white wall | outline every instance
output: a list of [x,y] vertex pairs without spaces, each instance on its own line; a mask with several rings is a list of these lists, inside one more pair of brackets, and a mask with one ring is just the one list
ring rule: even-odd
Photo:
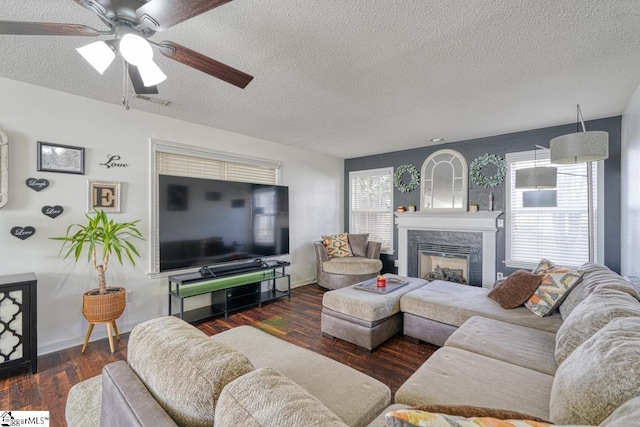
[[621,237],[621,274],[640,277],[640,264],[637,257],[640,252],[640,192],[638,188],[640,180],[640,85],[626,107],[622,119],[621,190]]
[[[117,214],[117,220],[141,219],[141,229],[147,237],[151,232],[149,199],[149,150],[150,138],[212,148],[216,150],[249,155],[283,162],[283,184],[290,187],[290,237],[292,285],[308,284],[315,276],[315,260],[311,243],[325,233],[342,231],[343,160],[263,140],[167,118],[38,87],[0,78],[0,129],[9,135],[9,202],[0,212],[0,275],[35,272],[38,278],[38,346],[40,354],[82,343],[87,324],[81,314],[81,293],[97,286],[95,275],[88,263],[63,260],[58,256],[60,244],[48,237],[64,235],[67,225],[83,221],[87,203],[87,179],[122,181],[123,213]],[[133,292],[133,299],[117,324],[122,332],[127,331],[141,321],[168,313],[167,280],[148,278],[149,252],[148,244],[143,242],[140,260],[135,267],[111,262],[107,276],[108,284],[124,286]],[[36,156],[37,141],[86,147],[85,176],[37,171]],[[13,226],[35,226],[36,234],[23,242],[8,233]],[[39,193],[29,189],[24,182],[30,177],[49,179],[50,187]],[[108,169],[98,164],[106,162],[108,154],[117,154],[129,167]],[[44,205],[62,205],[65,212],[54,220],[40,213]],[[106,336],[104,328],[95,328],[94,340]]]

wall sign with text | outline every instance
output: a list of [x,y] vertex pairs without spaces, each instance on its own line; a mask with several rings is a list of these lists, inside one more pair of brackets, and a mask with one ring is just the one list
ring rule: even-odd
[[126,162],[122,161],[121,156],[119,155],[115,155],[107,154],[107,161],[103,163],[98,163],[103,166],[104,166],[108,169],[115,168],[125,168],[129,166]]
[[87,212],[93,212],[101,210],[107,212],[121,212],[120,202],[121,196],[121,182],[101,181],[88,181],[88,203]]
[[22,240],[25,240],[34,235],[36,230],[33,226],[27,226],[23,227],[21,226],[17,226],[12,228],[10,232],[13,236],[18,238]]

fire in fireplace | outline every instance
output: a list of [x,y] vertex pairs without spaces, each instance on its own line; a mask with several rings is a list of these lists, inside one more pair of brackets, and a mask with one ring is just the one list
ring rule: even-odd
[[427,280],[443,280],[463,284],[467,284],[469,279],[469,268],[470,248],[458,246],[418,243],[418,276]]

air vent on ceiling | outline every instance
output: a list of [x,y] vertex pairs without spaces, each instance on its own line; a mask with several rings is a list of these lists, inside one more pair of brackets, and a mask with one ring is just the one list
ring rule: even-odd
[[171,104],[171,101],[166,100],[158,98],[154,98],[146,95],[138,94],[134,94],[131,98],[136,98],[145,101],[150,102],[161,105],[166,107],[167,106]]

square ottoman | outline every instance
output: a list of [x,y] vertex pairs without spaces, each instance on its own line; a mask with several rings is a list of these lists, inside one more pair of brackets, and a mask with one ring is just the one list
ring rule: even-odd
[[360,284],[326,292],[323,297],[323,308],[321,318],[321,330],[323,334],[338,338],[347,341],[370,351],[402,330],[402,315],[400,311],[400,299],[405,294],[428,284],[428,280],[385,274],[388,280],[396,280],[409,283],[388,293],[378,293],[365,291],[357,288]]

